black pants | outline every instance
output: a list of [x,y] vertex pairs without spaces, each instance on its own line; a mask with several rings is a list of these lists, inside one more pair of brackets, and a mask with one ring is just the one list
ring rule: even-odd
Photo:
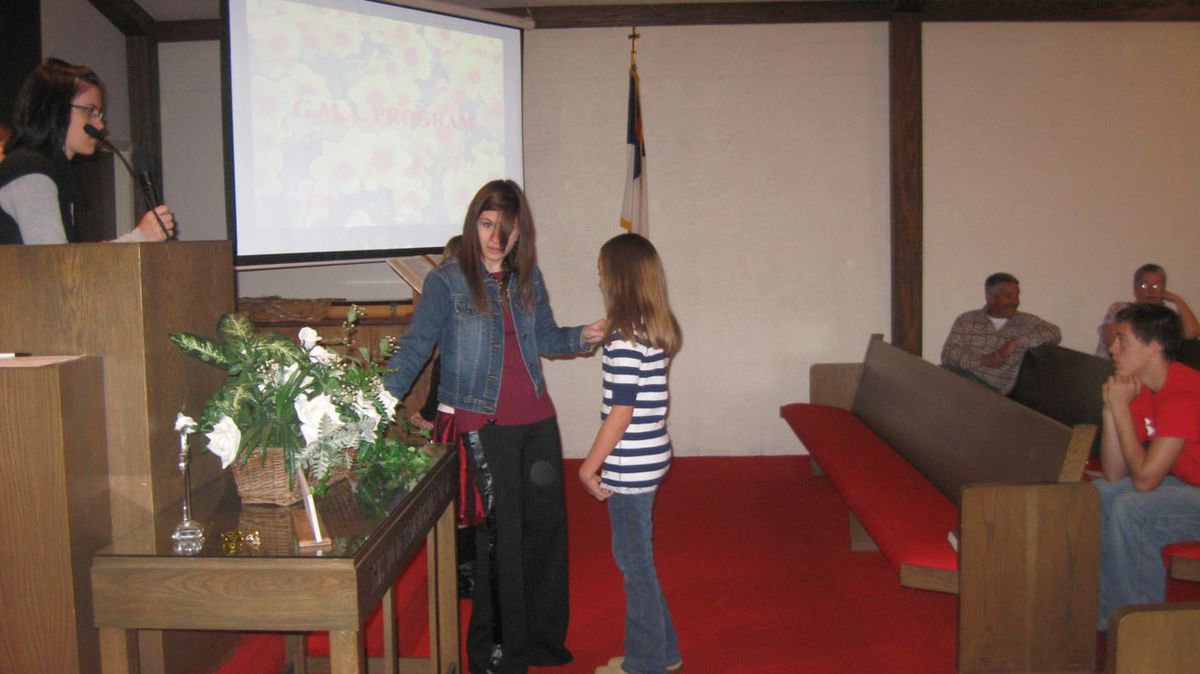
[[485,425],[479,432],[485,463],[471,466],[477,481],[491,479],[494,494],[493,511],[476,530],[473,607],[468,629],[467,650],[470,672],[484,674],[497,644],[501,646],[502,658],[494,674],[524,674],[529,666],[551,666],[569,663],[573,658],[565,645],[569,617],[567,543],[561,441],[556,418],[521,426]]

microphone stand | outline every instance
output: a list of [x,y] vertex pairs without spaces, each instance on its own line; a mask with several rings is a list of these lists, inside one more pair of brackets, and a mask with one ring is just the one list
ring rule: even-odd
[[148,177],[144,180],[140,179],[129,162],[124,156],[106,137],[104,133],[90,123],[83,126],[85,133],[100,143],[120,160],[134,182],[138,184],[146,207],[154,216],[165,239],[171,239],[172,235],[168,232],[161,218],[156,211],[157,203]]

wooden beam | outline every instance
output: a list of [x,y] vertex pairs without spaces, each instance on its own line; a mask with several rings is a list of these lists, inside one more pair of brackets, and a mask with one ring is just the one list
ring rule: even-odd
[[921,14],[924,21],[1178,21],[1200,21],[1200,1],[1193,0],[926,0],[922,3]]
[[539,29],[647,26],[890,21],[893,13],[916,13],[924,21],[1200,21],[1200,0],[926,0],[854,1],[836,0],[816,2],[810,1],[690,3],[669,4],[512,7],[495,10],[512,15],[532,18]]
[[886,21],[892,12],[891,2],[874,0],[858,1],[831,0],[818,2],[807,1],[688,3],[652,5],[604,5],[584,6],[516,7],[496,10],[513,15],[532,18],[539,29],[636,26],[804,23]]
[[4,10],[0,10],[0,103],[0,121],[12,125],[13,101],[26,78],[42,59],[40,4],[37,0],[5,0]]
[[[162,172],[160,84],[157,39],[149,36],[127,36],[126,40],[128,85],[130,105],[130,126],[132,146],[152,158],[154,167],[153,178],[162,196]],[[136,199],[135,210],[135,222],[144,210],[142,202]]]
[[891,225],[891,283],[892,293],[891,316],[892,344],[916,356],[922,354],[923,231],[922,38],[921,18],[918,14],[899,12],[894,15],[889,26]]
[[213,41],[220,40],[223,34],[223,23],[218,19],[198,20],[166,21],[157,23],[157,37],[159,43],[197,41]]
[[89,0],[90,4],[94,6],[104,17],[126,36],[154,36],[156,29],[155,20],[134,0]]

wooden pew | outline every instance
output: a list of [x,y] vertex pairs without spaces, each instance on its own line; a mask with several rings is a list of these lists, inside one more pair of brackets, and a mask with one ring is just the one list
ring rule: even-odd
[[[905,587],[959,593],[958,669],[963,672],[1036,671],[1090,671],[1094,664],[1099,509],[1097,491],[1079,481],[1095,432],[1095,426],[1068,427],[875,338],[862,364],[820,364],[812,366],[812,403],[785,405],[780,411],[851,508],[851,547],[880,550],[896,568]],[[961,545],[957,555],[945,539],[956,524]],[[848,410],[822,406],[821,402],[850,403]]]
[[[1016,382],[1008,397],[1068,426],[1083,424],[1102,426],[1102,406],[1101,392],[1102,385],[1113,372],[1112,361],[1056,345],[1044,344],[1027,351],[1023,358]],[[1100,437],[1097,432],[1090,454],[1098,457]]]
[[1132,605],[1122,607],[1115,612],[1109,623],[1109,648],[1107,670],[1108,674],[1191,674],[1200,670],[1200,602],[1170,604]]

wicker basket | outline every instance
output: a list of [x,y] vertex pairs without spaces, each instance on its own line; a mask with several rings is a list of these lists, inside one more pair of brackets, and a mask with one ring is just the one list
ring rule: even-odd
[[[298,485],[289,486],[290,479],[285,467],[283,450],[279,448],[267,448],[265,463],[260,453],[255,453],[244,462],[236,461],[231,465],[237,489],[243,504],[270,504],[288,506],[298,502],[303,498]],[[337,468],[331,472],[330,483],[346,479],[349,475],[349,469]]]

